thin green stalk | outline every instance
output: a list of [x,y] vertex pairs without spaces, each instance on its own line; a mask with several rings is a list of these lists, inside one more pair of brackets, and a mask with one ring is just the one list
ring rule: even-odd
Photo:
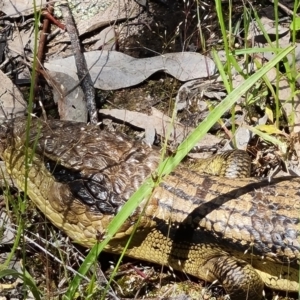
[[[17,214],[17,229],[16,234],[14,238],[14,242],[12,247],[9,253],[8,254],[6,259],[3,265],[6,267],[8,267],[15,254],[16,251],[19,246],[19,245],[22,235],[24,228],[24,221],[22,217],[22,214],[18,211],[24,211],[24,205],[25,207],[23,200],[18,196],[17,206],[16,211],[18,212]],[[12,196],[9,191],[9,187],[7,186],[4,192],[7,199],[11,198]]]
[[[14,278],[20,278],[24,283],[27,287],[29,287],[34,297],[34,299],[39,300],[41,300],[40,293],[40,292],[36,286],[34,281],[33,279],[28,272],[24,271],[23,274],[11,269],[2,269],[4,270],[0,270],[0,278],[7,276],[11,276]],[[26,297],[24,297],[24,299],[29,299]]]
[[[228,77],[227,83],[226,83],[225,87],[227,91],[227,93],[230,93],[233,89],[233,80],[231,71],[232,67],[232,61],[234,61],[235,60],[231,54],[231,45],[233,45],[232,38],[232,2],[233,1],[229,0],[228,5],[229,9],[228,22],[229,22],[228,27],[228,41],[227,38],[227,33],[223,16],[222,4],[220,0],[215,0],[216,6],[216,10],[220,25],[223,38],[225,54],[226,55],[227,67],[226,77]],[[232,131],[232,136],[234,137],[235,129],[235,107],[231,107]],[[232,142],[235,146],[236,145],[235,138],[234,138],[233,138]],[[236,62],[235,65],[239,65]]]
[[[142,216],[143,216],[148,203],[149,197],[148,197],[147,201],[138,219],[135,224],[126,244],[111,274],[108,282],[103,292],[101,299],[105,299],[105,295],[108,290],[111,283],[115,277],[123,258],[136,231],[140,223]],[[168,142],[172,132],[172,129],[176,126],[174,125],[176,118],[177,114],[176,103],[175,104],[172,113],[171,123],[167,130],[165,137],[165,140],[163,146],[161,150],[160,162],[164,162],[163,161],[167,152]],[[155,183],[155,187],[158,186],[162,179],[160,175],[158,174],[155,179],[153,179]]]
[[[230,47],[227,38],[227,33],[225,24],[223,16],[222,3],[222,1],[220,0],[215,0],[216,10],[220,26],[224,44],[224,48],[226,57],[227,65],[227,71],[229,88],[226,93],[230,93],[232,90],[233,89],[232,84],[233,80],[232,79],[231,69],[231,65],[230,63],[232,58],[230,56]],[[229,32],[229,36],[231,33],[232,32]]]
[[[276,121],[275,123],[277,128],[279,128],[279,121],[281,112],[280,111],[279,92],[279,82],[280,78],[279,74],[280,74],[279,68],[279,64],[277,64],[276,67],[276,74],[277,72],[276,81],[276,88],[275,107],[275,117]],[[276,38],[276,49],[280,48],[279,47],[279,34],[278,29],[279,25],[278,6],[278,0],[274,0],[274,8],[275,20]]]
[[207,52],[206,51],[206,42],[205,38],[203,34],[201,23],[200,11],[199,7],[200,8],[199,0],[196,0],[197,5],[196,6],[197,15],[197,19],[199,34],[200,41],[203,53]]
[[[26,207],[27,191],[27,179],[25,182],[24,197],[18,196],[18,211],[17,215],[18,219],[17,224],[17,233],[15,237],[14,244],[4,264],[4,265],[8,266],[18,246],[25,226],[24,221],[23,215],[25,212]],[[25,178],[28,178],[28,170],[29,172],[28,164],[29,166],[28,153],[29,131],[31,116],[33,105],[33,83],[30,87],[30,95],[28,105],[28,115],[27,124],[25,148],[25,165],[26,171]],[[40,14],[37,10],[35,0],[34,3],[34,14],[35,18],[34,29],[34,49],[33,54],[34,58],[32,76],[32,83],[36,75],[35,67],[37,63],[36,57],[38,41],[38,35]],[[25,251],[23,251],[23,262],[26,258],[25,255]],[[9,192],[5,192],[7,197],[11,196]],[[8,187],[6,190],[9,191]]]
[[[292,107],[294,108],[295,106],[295,95],[297,98],[296,91],[297,70],[296,65],[296,55],[295,51],[293,51],[292,56],[292,61],[291,68],[287,69],[287,75],[290,81],[291,89],[291,99]],[[293,19],[291,24],[292,26],[292,44],[295,45],[296,41],[296,32],[297,34],[296,26],[296,22],[299,21],[299,17],[297,15],[297,11],[299,7],[300,3],[300,1],[298,0],[294,1],[293,14]],[[288,116],[288,123],[292,128],[295,124],[295,113],[293,109],[292,115]]]

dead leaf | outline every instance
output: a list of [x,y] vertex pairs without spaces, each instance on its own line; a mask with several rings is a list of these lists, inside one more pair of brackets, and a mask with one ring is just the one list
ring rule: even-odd
[[[104,109],[98,110],[101,114],[112,117],[119,120],[119,121],[128,123],[132,125],[145,130],[149,130],[149,128],[154,128],[157,134],[158,134],[164,138],[166,138],[168,132],[168,141],[174,142],[177,144],[181,143],[194,128],[183,126],[180,122],[174,121],[169,117],[153,107],[152,108],[152,115],[148,115],[141,113],[126,110],[112,109]],[[214,146],[219,143],[221,139],[210,134],[206,134],[204,138],[199,142],[195,145],[200,148],[209,148],[210,146]]]
[[33,41],[32,34],[34,29],[32,25],[32,28],[28,29],[14,30],[12,34],[8,40],[7,39],[7,44],[8,48],[10,51],[10,56],[13,57],[20,56],[18,55],[24,56],[24,53],[26,45],[31,43],[31,41],[33,45]]
[[261,131],[265,132],[269,134],[279,134],[283,135],[283,132],[276,127],[277,126],[271,125],[257,125],[255,128]]
[[111,1],[109,5],[105,6],[104,3],[100,8],[97,14],[91,17],[86,20],[82,19],[77,21],[75,16],[75,22],[76,22],[79,35],[85,34],[106,25],[113,24],[117,21],[119,22],[123,20],[129,20],[138,16],[139,12],[139,5],[134,1],[119,0],[117,1]]
[[[216,71],[214,62],[210,58],[197,53],[188,52],[176,53],[171,53],[149,58],[137,59],[116,51],[92,51],[84,54],[95,87],[104,90],[113,90],[132,86],[141,83],[154,73],[160,71],[164,71],[181,81],[185,81],[200,78],[212,76]],[[76,74],[76,70],[74,56],[55,60],[45,63],[45,68],[51,71],[60,71],[70,75],[71,73]]]
[[100,32],[98,36],[98,40],[92,47],[93,50],[97,50],[101,49],[106,50],[115,50],[116,46],[116,36],[115,32],[116,30],[115,26],[111,26],[107,27]]
[[[70,120],[80,122],[87,122],[87,115],[88,115],[86,103],[84,99],[84,95],[80,85],[76,85],[76,81],[74,80],[75,74],[73,74],[73,77],[63,73],[59,72],[51,72],[53,82],[49,82],[50,84],[55,83],[60,86],[56,89],[54,85],[53,92],[54,100],[58,105],[59,114],[61,120]],[[67,92],[73,90],[69,93]]]
[[[279,23],[275,28],[275,24],[274,20],[269,19],[266,17],[262,17],[260,20],[264,30],[268,35],[269,38],[272,42],[276,40],[276,33],[278,33],[278,37],[277,41],[280,48],[283,48],[290,44],[290,32],[288,28],[281,26]],[[257,22],[254,19],[250,24],[248,32],[247,40],[250,41],[257,46],[264,47],[265,44],[267,44],[267,41],[264,35]],[[268,52],[264,54],[269,61],[274,55],[274,53]],[[266,45],[269,46],[271,45]]]
[[[32,14],[34,10],[33,1],[31,0],[5,0],[0,2],[0,11],[11,17],[12,17],[26,16]],[[41,8],[41,7],[46,5],[47,0],[41,0],[36,2],[37,9]]]
[[24,115],[26,111],[27,105],[20,91],[5,74],[0,70],[0,94],[1,106],[0,119],[4,119]]
[[5,211],[6,210],[1,210],[0,213],[0,229],[1,227],[0,243],[3,245],[8,244],[12,244],[14,241],[16,237],[15,233],[12,229],[14,226],[9,216]]
[[[139,6],[135,1],[120,0],[116,1],[110,1],[104,2],[98,1],[98,8],[95,2],[93,6],[90,1],[82,1],[76,5],[76,9],[72,10],[72,14],[76,23],[79,36],[81,36],[87,33],[91,32],[108,25],[114,25],[121,22],[123,20],[129,20],[137,17],[140,11]],[[57,44],[55,43],[69,42],[70,40],[68,33],[61,33],[58,37],[54,39],[50,45]],[[59,4],[58,7],[59,10]]]

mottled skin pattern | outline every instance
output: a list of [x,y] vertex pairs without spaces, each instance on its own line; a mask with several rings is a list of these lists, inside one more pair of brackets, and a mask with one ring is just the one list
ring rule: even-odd
[[[202,175],[194,171],[180,167],[162,181],[154,191],[145,208],[145,200],[119,230],[106,248],[109,252],[120,253],[144,207],[144,213],[127,252],[129,256],[169,266],[208,281],[219,280],[232,299],[261,299],[264,284],[274,289],[288,291],[299,291],[299,270],[300,230],[299,226],[300,204],[300,179],[296,177],[274,178],[271,182],[252,179],[233,179]],[[34,120],[30,131],[29,156],[34,153],[28,173],[28,194],[38,207],[56,226],[64,231],[75,241],[87,247],[91,247],[105,231],[106,227],[121,206],[158,165],[160,154],[158,150],[122,135],[102,131],[97,127],[71,122]],[[20,190],[24,189],[24,162],[25,120],[19,119],[12,125],[5,124],[1,130],[0,154],[6,164],[7,170],[15,180]]]

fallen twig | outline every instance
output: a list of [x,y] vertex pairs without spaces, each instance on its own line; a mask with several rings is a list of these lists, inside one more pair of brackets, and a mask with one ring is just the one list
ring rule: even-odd
[[89,113],[90,121],[93,124],[97,124],[98,120],[95,99],[95,94],[94,85],[88,70],[86,61],[84,56],[82,52],[77,30],[69,6],[67,2],[63,2],[61,5],[61,9],[63,14],[66,26],[67,31],[69,35],[74,54],[77,71],[78,76],[81,87],[85,96],[85,99],[87,104],[87,108]]

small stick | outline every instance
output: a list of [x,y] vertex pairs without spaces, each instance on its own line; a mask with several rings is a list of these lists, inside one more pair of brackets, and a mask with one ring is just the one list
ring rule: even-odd
[[[287,15],[291,16],[293,15],[293,11],[291,10],[287,7],[279,2],[278,1],[278,5]],[[268,0],[273,4],[274,4],[274,0]],[[296,16],[299,16],[297,13]]]
[[73,49],[77,71],[78,76],[81,87],[85,96],[85,99],[87,104],[87,108],[89,113],[90,121],[93,125],[98,123],[98,117],[95,100],[95,92],[94,85],[91,78],[83,52],[82,52],[77,30],[76,26],[71,13],[69,6],[67,2],[61,2],[61,8],[65,21],[65,25],[71,41],[71,45]]
[[[39,43],[37,55],[37,64],[36,68],[37,72],[34,82],[34,99],[37,100],[39,93],[39,76],[41,68],[41,66],[44,60],[45,54],[44,56],[45,51],[45,47],[47,42],[47,34],[49,33],[50,25],[50,19],[48,18],[44,18],[43,22],[43,26],[42,30],[40,34],[40,38]],[[48,4],[47,10],[48,8],[48,13],[50,16],[53,12],[53,6],[49,5]]]

